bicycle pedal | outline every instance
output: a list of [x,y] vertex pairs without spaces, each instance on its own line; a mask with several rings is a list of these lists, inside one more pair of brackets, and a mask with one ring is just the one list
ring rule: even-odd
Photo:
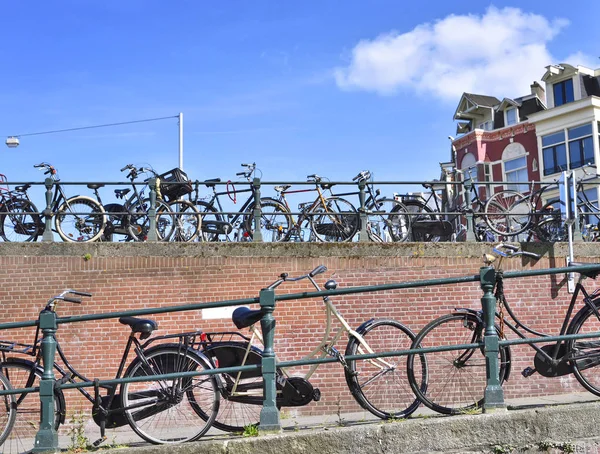
[[102,436],[102,437],[93,442],[92,444],[94,447],[98,447],[100,445],[105,441],[107,440],[107,438],[106,436]]
[[532,375],[537,372],[537,370],[533,368],[529,367],[526,367],[521,373],[523,377],[528,377]]
[[314,388],[313,393],[313,400],[316,402],[320,401],[321,397],[321,393],[319,389],[320,388]]

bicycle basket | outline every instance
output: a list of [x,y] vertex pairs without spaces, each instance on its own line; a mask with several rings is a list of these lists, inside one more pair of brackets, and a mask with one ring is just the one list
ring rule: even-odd
[[330,237],[334,237],[343,240],[348,238],[350,234],[354,231],[358,222],[358,216],[356,213],[346,214],[335,216],[341,222],[323,223],[315,224],[315,229],[318,234]]
[[178,168],[175,168],[159,176],[160,180],[160,188],[163,198],[167,198],[167,201],[174,200],[193,191],[192,184],[187,175],[187,174]]

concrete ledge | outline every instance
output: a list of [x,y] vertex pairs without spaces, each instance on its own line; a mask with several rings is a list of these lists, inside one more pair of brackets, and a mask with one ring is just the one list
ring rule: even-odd
[[449,417],[418,418],[395,422],[358,423],[349,427],[293,431],[275,435],[267,435],[254,438],[230,438],[223,440],[207,440],[175,446],[150,446],[102,451],[107,453],[134,454],[138,453],[171,454],[263,454],[300,453],[313,454],[346,453],[350,454],[464,452],[478,453],[541,452],[597,452],[600,442],[600,402],[581,403],[495,413]]
[[[216,256],[247,257],[345,257],[353,258],[366,257],[480,257],[491,249],[492,243],[322,243],[138,243],[84,243],[39,242],[35,243],[0,243],[0,256],[82,256],[86,254],[96,257],[164,256],[169,257],[212,257]],[[550,257],[566,257],[568,253],[568,245],[564,243],[521,243],[522,248]],[[600,243],[576,243],[574,247],[575,257],[600,257]]]

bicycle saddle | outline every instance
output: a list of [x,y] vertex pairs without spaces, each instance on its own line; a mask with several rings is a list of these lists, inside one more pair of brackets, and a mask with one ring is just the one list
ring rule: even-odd
[[235,309],[232,315],[232,320],[236,327],[239,329],[241,329],[252,325],[261,320],[263,314],[262,310],[252,310],[246,307],[240,307]]
[[88,188],[93,190],[101,188],[105,186],[105,184],[97,183],[91,183],[87,185]]
[[284,192],[292,186],[292,185],[287,184],[285,185],[279,186],[275,186],[274,189],[277,192]]
[[[592,270],[588,271],[580,272],[580,274],[582,274],[590,278],[594,279],[600,274],[600,270]],[[570,267],[572,266],[576,266],[593,265],[593,263],[574,262],[570,262],[568,266]]]
[[213,179],[209,179],[204,181],[206,187],[214,187],[215,185],[214,183],[222,182],[220,178],[215,178]]
[[156,321],[149,319],[142,319],[134,317],[121,317],[118,321],[122,324],[130,326],[133,332],[137,333],[150,334],[153,330],[158,329],[158,325]]
[[31,186],[31,184],[27,184],[20,186],[16,186],[15,189],[16,192],[23,192],[23,193],[27,191]]
[[122,198],[131,191],[129,190],[131,189],[127,188],[125,189],[115,189],[114,191],[117,197]]

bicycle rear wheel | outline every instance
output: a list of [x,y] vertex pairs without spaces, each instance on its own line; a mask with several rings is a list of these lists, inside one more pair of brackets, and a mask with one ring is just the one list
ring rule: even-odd
[[[481,348],[465,348],[457,350],[424,353],[427,366],[427,387],[422,386],[420,359],[415,355],[408,355],[408,376],[412,389],[420,400],[430,409],[443,414],[462,414],[482,407],[486,382],[486,359]],[[468,312],[455,312],[443,316],[429,323],[418,333],[410,349],[462,345],[482,342],[484,329],[483,322],[475,314]],[[501,347],[499,354],[500,370],[499,374],[500,384],[504,381],[510,358],[508,347]]]
[[[121,388],[121,398],[125,415],[132,429],[146,441],[156,444],[178,443],[196,440],[206,433],[213,423],[219,409],[219,392],[215,376],[201,375],[199,376],[161,380],[148,379],[138,382],[124,383]],[[208,360],[203,356],[190,349],[184,349],[175,344],[157,347],[144,352],[144,361],[135,357],[123,377],[136,377],[183,372],[199,372],[211,368]]]
[[[361,360],[348,360],[345,372],[347,384],[353,396],[362,407],[378,417],[384,419],[406,418],[414,412],[420,404],[412,391],[406,375],[406,356],[390,356],[390,357]],[[415,337],[412,331],[397,321],[390,319],[373,320],[365,329],[359,331],[367,345],[362,345],[357,338],[352,337],[347,346],[345,355],[356,355],[404,350],[408,350]],[[424,390],[426,383],[427,368],[424,355],[418,355],[414,360],[415,370],[415,380],[419,382],[419,387]]]
[[401,203],[392,199],[378,199],[370,209],[371,213],[368,216],[368,234],[374,241],[383,242],[402,242],[408,239],[410,231],[410,217],[407,213],[407,208]]
[[13,198],[6,201],[0,208],[0,235],[5,242],[28,242],[35,241],[39,235],[43,232],[43,225],[41,217],[33,203],[26,199]]
[[311,228],[318,241],[325,242],[347,242],[353,239],[358,230],[359,224],[359,216],[354,206],[348,201],[339,197],[330,197],[325,200],[325,205],[321,201],[314,206],[309,213]]
[[[12,430],[15,423],[16,415],[16,404],[15,395],[2,395],[0,398],[0,449],[3,450],[2,446],[4,442],[8,437]],[[4,375],[0,373],[0,390],[5,391],[9,391],[13,389],[8,379]]]
[[[269,198],[261,198],[261,215],[260,228],[263,242],[280,242],[284,240],[293,223],[291,216],[287,208],[277,200]],[[244,224],[246,232],[253,236],[255,229],[255,225],[253,212],[255,206],[253,202],[247,209],[247,213],[244,218]]]
[[195,205],[186,200],[176,200],[169,202],[168,206],[174,214],[175,226],[175,232],[171,239],[178,242],[191,242],[197,237],[201,230],[201,219],[200,214]]
[[[572,340],[567,343],[567,349],[570,362],[572,366],[574,375],[581,385],[590,392],[596,395],[600,396],[600,368],[596,367],[600,364],[600,339],[596,337],[594,338]],[[567,334],[583,334],[600,332],[600,318],[590,308],[586,306],[577,313],[567,331]],[[596,310],[600,309],[600,302],[595,301]]]
[[69,199],[62,204],[56,213],[55,220],[56,231],[65,242],[91,242],[99,239],[103,232],[105,224],[105,212],[103,207],[96,201],[86,196],[77,196]]
[[[150,227],[149,209],[150,211],[150,199],[144,199],[129,207],[130,213],[127,218],[127,226],[131,237],[136,241],[147,241]],[[175,216],[167,204],[161,200],[156,200],[156,231],[158,241],[169,241],[175,229]]]
[[[0,448],[1,453],[18,453],[29,452],[34,444],[40,418],[40,401],[39,394],[34,392],[14,395],[16,413],[15,420],[12,430]],[[43,373],[42,368],[30,361],[19,358],[9,358],[5,361],[0,363],[0,373],[8,379],[14,389],[18,389],[39,386],[39,381]],[[54,426],[57,431],[65,416],[65,403],[64,396],[61,390],[54,390],[54,396],[55,412]]]
[[494,194],[487,201],[484,208],[484,217],[491,230],[500,235],[509,236],[513,236],[523,232],[529,228],[532,222],[533,208],[528,197],[516,191],[510,190],[505,190]]

